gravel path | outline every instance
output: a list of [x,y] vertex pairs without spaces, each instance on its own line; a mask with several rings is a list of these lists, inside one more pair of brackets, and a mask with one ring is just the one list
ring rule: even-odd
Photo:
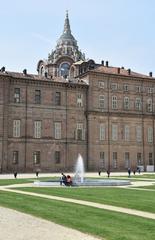
[[48,221],[25,214],[14,210],[1,207],[0,208],[0,240],[33,240],[65,240],[69,239],[80,240],[99,240],[99,239],[72,229],[67,228],[49,221]]

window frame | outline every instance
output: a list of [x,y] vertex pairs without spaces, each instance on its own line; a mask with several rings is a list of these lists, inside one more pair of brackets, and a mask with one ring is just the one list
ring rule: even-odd
[[118,103],[117,96],[112,96],[112,108],[113,110],[117,110],[118,108]]
[[13,155],[12,164],[17,165],[19,161],[19,151],[13,151]]
[[34,151],[33,154],[33,164],[36,165],[40,165],[41,161],[41,152],[39,151]]
[[34,138],[39,139],[41,138],[42,134],[42,121],[40,120],[35,120],[34,123]]
[[14,88],[14,103],[20,103],[20,88]]
[[14,119],[13,122],[13,138],[20,138],[21,136],[21,120],[19,119]]
[[54,122],[54,138],[58,140],[60,140],[62,137],[62,124],[59,120],[58,122]]

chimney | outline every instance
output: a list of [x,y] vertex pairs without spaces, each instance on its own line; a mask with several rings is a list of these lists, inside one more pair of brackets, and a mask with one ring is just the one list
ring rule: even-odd
[[102,59],[101,63],[104,67],[104,61]]
[[131,73],[131,69],[126,70],[128,71],[128,75],[132,74]]
[[23,72],[24,75],[27,75],[27,69],[24,69]]
[[4,65],[1,69],[1,72],[5,72],[5,68]]
[[106,67],[108,67],[108,61],[106,61]]
[[149,72],[149,76],[152,77],[153,75],[153,73],[151,72]]
[[118,72],[119,75],[120,73],[120,68],[117,68]]

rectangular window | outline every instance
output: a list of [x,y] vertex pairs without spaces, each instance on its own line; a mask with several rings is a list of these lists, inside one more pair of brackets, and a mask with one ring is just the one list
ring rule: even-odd
[[18,151],[13,151],[13,158],[12,163],[14,164],[18,164]]
[[101,142],[103,140],[105,140],[105,125],[104,124],[100,124],[100,138]]
[[54,123],[55,131],[55,139],[61,139],[61,122],[56,122]]
[[117,107],[117,96],[112,96],[112,109],[117,109],[118,105]]
[[125,141],[129,141],[130,139],[130,130],[128,125],[125,125],[124,128],[124,139]]
[[33,152],[33,163],[36,165],[40,164],[40,151],[37,151]]
[[105,153],[104,152],[100,152],[100,167],[105,168]]
[[153,141],[153,129],[154,128],[150,127],[148,129],[148,138],[147,136],[148,140],[148,143],[152,143]]
[[137,126],[136,129],[136,141],[138,142],[142,142],[142,127],[141,126]]
[[118,84],[116,83],[112,83],[111,86],[112,91],[114,91],[118,89]]
[[55,151],[55,162],[56,164],[60,164],[61,160],[60,155],[60,151]]
[[130,106],[129,97],[124,97],[124,109],[128,110]]
[[99,108],[100,108],[104,109],[105,107],[105,102],[104,95],[100,95],[99,98]]
[[117,168],[117,152],[113,152],[113,168]]
[[137,166],[142,165],[142,154],[141,153],[137,153]]
[[153,165],[153,155],[151,151],[149,154],[149,165]]
[[35,90],[35,104],[41,104],[41,90]]
[[82,123],[78,123],[77,125],[76,132],[76,139],[79,140],[84,140],[85,138],[84,128]]
[[41,138],[41,121],[35,121],[34,124],[34,138]]
[[141,98],[136,98],[135,105],[135,109],[140,111],[142,109],[142,105]]
[[152,88],[154,87],[148,87],[148,93],[151,94],[152,94],[154,89]]
[[129,86],[126,84],[123,85],[123,89],[125,92],[129,91]]
[[129,152],[125,152],[125,157],[124,155],[125,159],[125,168],[129,168],[130,167],[130,163]]
[[21,120],[13,120],[13,137],[20,137],[20,132],[21,124]]
[[104,81],[99,81],[99,87],[104,89],[105,84]]
[[20,103],[20,88],[15,88],[14,91],[14,102],[16,103]]
[[141,93],[142,87],[140,86],[136,86],[136,91],[137,93]]
[[112,127],[112,139],[113,141],[117,141],[118,139],[118,126],[113,124]]
[[61,92],[56,92],[55,95],[55,105],[60,106],[61,104]]
[[153,110],[153,108],[152,99],[148,99],[147,102],[147,110],[148,112],[152,112]]
[[83,95],[79,93],[78,92],[77,99],[77,106],[79,107],[83,107]]

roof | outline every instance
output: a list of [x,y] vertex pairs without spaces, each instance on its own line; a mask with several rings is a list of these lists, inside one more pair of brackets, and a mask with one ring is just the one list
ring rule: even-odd
[[153,77],[149,76],[139,73],[134,72],[129,69],[126,69],[122,67],[122,68],[117,67],[105,66],[99,65],[101,66],[96,67],[96,68],[91,70],[91,71],[96,72],[110,74],[127,76],[136,77],[146,78],[153,79],[151,78]]
[[18,72],[11,72],[7,71],[3,72],[0,71],[0,76],[6,76],[21,80],[25,80],[24,79],[39,81],[59,83],[68,83],[82,85],[87,85],[83,80],[77,79],[71,79],[73,80],[69,79],[67,80],[62,77],[58,77],[52,78],[49,76],[46,77],[44,76],[33,74],[28,74],[28,73],[26,74]]
[[75,65],[80,65],[84,62],[86,61],[80,60],[72,64]]

